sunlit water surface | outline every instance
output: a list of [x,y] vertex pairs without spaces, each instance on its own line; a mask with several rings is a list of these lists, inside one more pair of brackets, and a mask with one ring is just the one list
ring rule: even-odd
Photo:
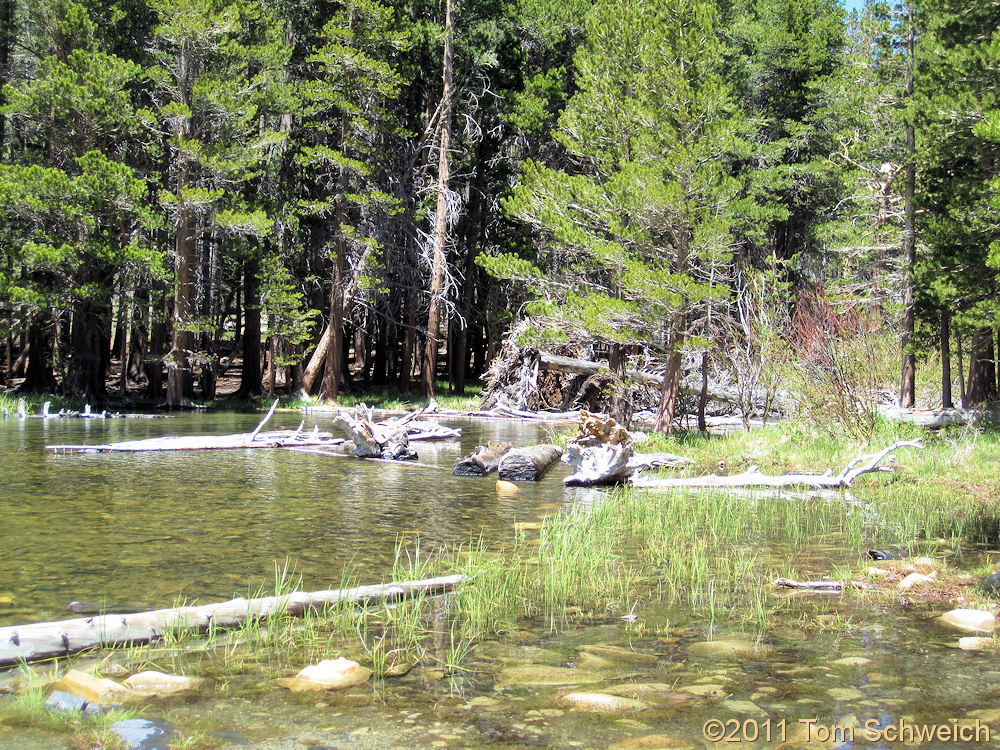
[[[690,748],[834,747],[846,736],[828,732],[834,725],[855,727],[841,747],[903,748],[891,733],[909,723],[919,730],[971,724],[980,727],[972,741],[925,739],[923,747],[1000,747],[1000,662],[995,652],[975,653],[956,649],[958,635],[935,624],[933,606],[859,605],[831,594],[801,594],[779,612],[762,637],[768,651],[758,656],[705,656],[698,645],[709,639],[750,638],[721,601],[715,619],[703,608],[654,604],[636,610],[633,624],[611,616],[607,621],[554,633],[541,624],[473,648],[464,673],[450,679],[423,667],[402,678],[344,693],[299,695],[271,687],[246,674],[218,677],[199,696],[161,699],[146,706],[143,715],[201,734],[196,747],[319,748],[445,747]],[[161,607],[182,600],[213,601],[272,585],[275,565],[293,567],[307,589],[337,586],[348,569],[367,582],[384,580],[399,543],[419,540],[423,551],[481,536],[488,542],[510,540],[516,521],[534,521],[573,504],[593,502],[599,491],[563,489],[564,466],[514,495],[497,494],[494,479],[453,478],[448,470],[456,459],[484,441],[529,443],[549,439],[544,426],[511,422],[461,422],[463,439],[417,445],[421,461],[439,469],[372,463],[266,449],[138,454],[52,454],[46,444],[97,443],[165,435],[234,433],[252,430],[260,415],[195,414],[151,420],[7,420],[0,427],[0,595],[13,603],[0,610],[0,625],[62,618],[71,600],[135,607]],[[857,563],[859,550],[843,548],[832,535],[794,548],[761,550],[806,575],[827,575],[834,566]],[[660,686],[643,710],[596,713],[571,709],[564,698],[569,691],[625,688]],[[504,682],[502,669],[512,667],[570,667],[601,674],[600,685],[547,687]],[[62,736],[0,724],[0,750],[61,747]],[[645,654],[641,662],[595,663],[582,647],[610,644]],[[297,427],[300,415],[278,413],[268,428]],[[329,429],[328,417],[307,418],[305,428]],[[679,706],[661,695],[664,689],[689,695]]]

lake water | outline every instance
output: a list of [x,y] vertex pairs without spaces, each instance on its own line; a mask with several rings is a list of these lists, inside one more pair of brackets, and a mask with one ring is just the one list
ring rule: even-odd
[[[996,652],[966,652],[956,648],[958,635],[933,622],[941,607],[913,602],[875,604],[829,594],[793,594],[762,634],[762,652],[712,653],[707,640],[755,640],[722,605],[717,618],[687,604],[650,603],[635,610],[635,623],[610,618],[556,632],[532,622],[500,640],[476,643],[460,676],[449,679],[425,665],[402,677],[342,693],[300,695],[276,688],[252,669],[217,673],[197,695],[156,699],[144,707],[144,716],[181,729],[190,747],[249,747],[272,750],[316,748],[691,748],[904,747],[892,733],[903,728],[979,726],[972,740],[926,738],[922,747],[1000,747],[1000,658]],[[527,444],[548,439],[546,427],[516,422],[448,422],[465,430],[461,440],[416,444],[421,460],[440,469],[366,462],[265,449],[137,454],[52,454],[46,444],[100,443],[165,435],[246,433],[257,424],[260,415],[192,414],[152,420],[6,420],[0,427],[0,596],[13,604],[0,607],[0,625],[64,618],[71,600],[139,607],[167,607],[179,600],[216,601],[272,584],[275,564],[292,566],[308,589],[337,587],[345,569],[372,583],[386,578],[399,542],[419,542],[423,551],[481,536],[488,542],[511,540],[517,521],[535,521],[575,504],[593,502],[599,491],[562,488],[563,467],[514,495],[498,495],[494,479],[453,478],[448,471],[455,459],[484,442],[506,440]],[[857,560],[858,550],[839,544],[834,533],[792,547],[770,546],[761,553],[816,576]],[[565,694],[572,691],[611,690],[643,701],[643,707],[609,714],[570,708]],[[37,729],[5,726],[0,718],[0,750],[63,747],[65,737]],[[582,684],[545,685],[550,668],[575,670]],[[295,428],[301,415],[277,413],[268,428]],[[329,429],[329,417],[306,417],[306,428]],[[723,741],[711,741],[709,721],[722,722]],[[17,687],[17,677],[0,675],[0,692]],[[619,648],[619,656],[594,656],[594,646]],[[828,728],[850,726],[852,734],[831,735]],[[930,553],[947,556],[955,551],[940,547]],[[786,594],[767,590],[769,603]]]
[[[568,472],[562,464],[553,468],[551,481],[525,486],[516,496],[496,494],[494,478],[455,478],[449,473],[453,462],[479,444],[502,439],[526,444],[546,439],[544,426],[516,422],[452,420],[449,424],[463,429],[462,439],[415,443],[420,462],[441,467],[433,469],[266,449],[92,454],[45,451],[45,445],[93,444],[171,435],[218,435],[252,431],[261,415],[226,414],[177,415],[160,419],[8,419],[0,424],[0,596],[14,599],[14,607],[0,608],[0,625],[62,618],[70,601],[141,607],[168,607],[178,600],[217,601],[274,583],[275,565],[290,564],[308,590],[337,587],[346,568],[375,583],[390,569],[398,541],[419,537],[424,550],[464,542],[481,533],[491,539],[511,538],[515,521],[536,519],[588,491],[565,491],[557,478]],[[297,428],[300,414],[276,412],[268,429]],[[331,430],[329,416],[306,417],[305,429]]]

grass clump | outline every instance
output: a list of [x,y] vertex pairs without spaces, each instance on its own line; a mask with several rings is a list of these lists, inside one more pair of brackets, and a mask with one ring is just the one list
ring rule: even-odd
[[42,688],[31,688],[18,695],[0,701],[0,724],[10,727],[32,728],[55,733],[69,735],[69,747],[84,750],[99,748],[114,750],[125,747],[124,741],[109,728],[116,722],[137,717],[140,712],[131,708],[113,708],[100,713],[86,716],[79,712],[58,711],[45,705],[47,694]]

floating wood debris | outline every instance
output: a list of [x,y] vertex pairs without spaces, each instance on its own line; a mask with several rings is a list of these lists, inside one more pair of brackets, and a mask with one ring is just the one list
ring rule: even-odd
[[461,437],[461,430],[446,427],[436,422],[418,419],[437,410],[437,403],[432,399],[426,407],[419,408],[402,417],[392,418],[376,423],[373,414],[374,410],[363,403],[356,407],[353,414],[339,414],[332,420],[349,434],[355,445],[352,453],[361,458],[380,458],[388,460],[415,460],[418,453],[409,447],[409,441]]
[[320,432],[318,427],[308,433],[303,432],[304,423],[295,430],[261,432],[274,413],[278,403],[276,399],[266,415],[252,432],[217,436],[171,436],[104,444],[82,445],[51,445],[46,447],[51,450],[95,453],[104,452],[183,451],[252,448],[274,448],[292,446],[329,446],[347,442],[341,438],[334,438],[330,432]]
[[643,468],[666,467],[676,468],[694,463],[691,459],[668,453],[638,454],[634,452],[634,440],[631,434],[614,419],[581,410],[579,433],[568,445],[563,461],[571,465],[575,471],[563,480],[567,485],[592,485],[607,484],[622,481],[634,475]]
[[638,487],[657,490],[681,487],[779,487],[802,486],[817,488],[844,489],[850,487],[859,476],[869,473],[894,471],[891,467],[879,467],[879,463],[890,454],[903,447],[923,447],[918,439],[898,442],[876,453],[862,455],[855,458],[837,475],[832,474],[832,469],[823,474],[800,474],[770,475],[761,472],[755,466],[739,474],[726,476],[712,475],[682,478],[651,478],[637,477],[632,479],[632,484]]
[[470,477],[475,476],[485,476],[497,470],[501,460],[507,452],[511,450],[512,446],[509,442],[494,445],[478,446],[470,455],[456,461],[451,472],[456,476]]
[[559,446],[548,444],[543,444],[524,448],[517,448],[507,451],[500,461],[498,468],[499,477],[503,480],[537,481],[542,477],[549,467],[559,459],[562,454],[562,450]]
[[[51,401],[44,402],[41,408],[41,413],[33,415],[27,413],[25,399],[19,399],[15,416],[19,419],[39,418],[44,419],[74,418],[93,419],[154,419],[163,418],[167,415],[112,412],[105,410],[98,412],[92,412],[90,404],[86,404],[83,410],[72,410],[62,409],[57,412],[51,412]],[[10,417],[9,410],[3,407],[2,415],[5,420]]]
[[862,590],[870,588],[868,584],[856,581],[833,581],[829,580],[817,581],[804,581],[802,582],[782,577],[773,581],[772,585],[776,587],[823,592],[840,592],[847,588]]
[[261,620],[278,614],[301,615],[306,611],[343,603],[355,603],[363,606],[398,601],[418,594],[433,595],[449,592],[462,583],[463,575],[456,575],[412,581],[363,586],[348,589],[301,592],[249,599],[239,598],[220,603],[164,609],[134,614],[115,613],[99,616],[0,628],[0,668],[38,660],[61,657],[91,648],[124,646],[160,641],[167,634],[179,630],[201,632],[214,628],[235,626],[247,620]]

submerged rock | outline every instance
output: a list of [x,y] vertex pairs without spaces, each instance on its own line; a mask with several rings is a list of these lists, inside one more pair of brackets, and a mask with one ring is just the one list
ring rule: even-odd
[[579,709],[604,712],[636,711],[645,710],[651,708],[651,704],[635,699],[599,692],[572,692],[560,697],[561,702]]
[[678,691],[673,684],[665,683],[625,683],[606,688],[602,692],[609,694],[654,702],[658,705],[678,705],[692,699],[692,694]]
[[317,664],[308,666],[303,669],[293,678],[278,678],[275,683],[296,692],[305,691],[320,691],[344,689],[361,684],[367,681],[372,674],[372,670],[363,667],[356,662],[341,657],[334,660],[325,660]]
[[727,690],[723,685],[717,684],[699,684],[687,686],[677,688],[682,693],[705,698],[721,698],[728,694]]
[[78,670],[69,670],[52,686],[56,690],[60,690],[82,698],[91,703],[102,705],[119,705],[137,700],[142,697],[131,690],[109,679],[99,678]]
[[125,687],[144,694],[161,695],[196,689],[201,680],[183,676],[167,674],[152,670],[136,673],[122,682]]
[[991,575],[983,579],[979,583],[979,588],[985,592],[996,595],[996,594],[1000,593],[1000,569]]
[[998,641],[991,637],[966,636],[959,638],[958,647],[962,650],[976,651],[991,650],[997,649]]
[[630,664],[655,665],[659,659],[656,654],[645,653],[622,647],[603,645],[582,645],[578,650],[583,653],[590,654],[608,660]]
[[689,741],[685,739],[664,734],[658,734],[624,739],[610,746],[609,750],[695,750],[695,746]]
[[870,664],[871,660],[862,656],[847,656],[830,662],[831,666],[836,666],[852,668],[864,666]]
[[136,718],[123,720],[111,725],[110,730],[119,736],[130,750],[169,750],[171,743],[179,739],[176,730],[171,726],[145,719]]
[[81,697],[61,690],[53,690],[44,702],[44,706],[54,711],[65,713],[79,713],[85,716],[92,716],[99,715],[104,711],[100,705],[92,703]]
[[987,633],[993,632],[996,626],[996,619],[993,613],[984,610],[964,609],[955,609],[946,613],[939,618],[939,623],[961,631]]
[[719,705],[719,707],[729,713],[732,713],[763,718],[767,718],[769,713],[749,700],[723,700]]
[[526,665],[503,669],[499,674],[498,683],[505,686],[544,687],[560,687],[600,683],[604,681],[604,677],[597,673],[576,669],[538,665]]
[[688,649],[688,655],[713,659],[738,659],[743,658],[762,659],[771,653],[772,649],[768,646],[745,640],[714,640],[692,644]]
[[920,586],[936,582],[933,577],[918,572],[914,572],[909,574],[897,583],[897,588],[901,590],[907,590]]

